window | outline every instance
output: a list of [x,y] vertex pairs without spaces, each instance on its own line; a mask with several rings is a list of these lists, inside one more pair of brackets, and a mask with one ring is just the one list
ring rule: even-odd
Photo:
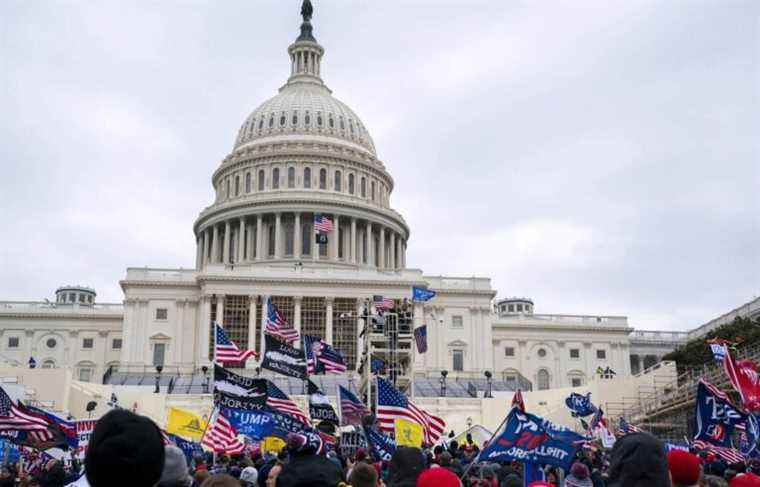
[[514,357],[515,355],[515,351],[514,347],[505,347],[505,357]]
[[121,349],[122,347],[122,339],[120,338],[114,338],[112,341],[112,349],[117,350]]
[[570,349],[569,351],[571,360],[572,359],[579,359],[580,357],[580,350],[578,349]]
[[83,367],[79,369],[78,379],[82,382],[90,382],[92,375],[93,371],[91,368],[87,367]]
[[606,359],[606,350],[600,349],[596,351],[596,355],[597,359]]
[[294,188],[295,186],[295,168],[293,167],[289,167],[288,170],[287,182],[288,188]]
[[44,360],[41,366],[41,368],[46,369],[50,369],[55,368],[55,362],[51,359],[46,359],[48,360]]
[[541,348],[539,349],[538,349],[537,353],[540,358],[545,358],[547,354],[547,353],[546,349],[542,348]]
[[550,387],[550,377],[548,371],[544,369],[540,369],[537,374],[537,382],[538,390],[548,390]]
[[304,176],[303,187],[306,188],[311,188],[311,171],[308,167],[304,169]]
[[168,318],[168,309],[166,308],[156,308],[155,315],[155,319],[158,320],[167,320]]
[[373,181],[372,180],[371,187],[371,200],[374,201],[375,201],[376,189],[376,183]]
[[76,299],[76,297],[75,293],[69,293],[69,302],[74,303]]
[[249,171],[246,175],[245,186],[245,191],[246,193],[250,193],[252,188],[251,179],[251,174]]
[[155,366],[164,365],[165,361],[166,344],[162,343],[155,343],[153,351],[153,365]]
[[322,117],[321,112],[318,112],[317,117],[317,124],[320,128],[323,124],[323,120]]
[[280,126],[285,126],[286,122],[286,117],[284,113],[283,113],[280,118]]
[[463,350],[453,350],[453,360],[452,369],[455,371],[463,371]]
[[515,310],[514,306],[513,304],[509,304],[508,307],[509,312],[514,312]]
[[275,253],[275,247],[276,239],[275,241],[276,232],[276,228],[274,224],[270,224],[268,227],[268,249],[267,255],[271,258],[273,258]]
[[366,196],[366,178],[362,176],[360,186],[361,193],[361,197],[365,198]]
[[294,252],[294,220],[284,222],[285,244],[285,256],[292,256]]
[[82,348],[85,349],[92,349],[94,346],[94,339],[92,338],[84,338],[82,344]]
[[522,312],[523,310],[523,306],[524,305],[520,304],[515,305],[517,306],[517,312]]
[[313,221],[303,220],[301,222],[301,254],[305,256],[311,255],[311,244],[313,237],[314,239],[312,228]]
[[241,177],[237,176],[235,178],[235,196],[239,196],[240,186],[240,178]]
[[274,189],[279,189],[280,175],[279,168],[274,168],[272,171],[272,182],[271,187]]
[[328,124],[330,128],[334,128],[334,121],[331,114],[329,115],[328,116]]
[[8,340],[8,348],[18,348],[20,340],[19,337],[9,337]]
[[297,112],[294,112],[292,118],[292,125],[295,126],[298,124],[298,117]]
[[265,188],[265,174],[264,170],[259,170],[258,175],[258,190],[262,192]]
[[49,338],[46,342],[46,346],[50,349],[54,349],[56,347],[57,343],[57,341],[53,338]]
[[354,175],[353,174],[349,174],[348,179],[348,190],[349,194],[353,195],[354,193],[354,186],[355,184],[354,179]]
[[79,294],[79,302],[83,304],[86,302],[86,296],[83,294]]
[[272,128],[274,124],[274,114],[271,114],[270,116],[269,123],[269,127]]
[[309,111],[306,111],[305,116],[305,125],[308,126],[310,125],[310,116]]
[[451,328],[463,328],[463,317],[460,315],[456,315],[452,316]]
[[326,189],[326,185],[327,175],[326,169],[322,168],[319,173],[319,189],[323,189],[322,190]]
[[230,182],[229,178],[226,178],[225,183],[225,189],[226,187],[225,196],[227,198],[229,198],[231,194],[230,189]]
[[574,387],[578,387],[582,386],[582,379],[577,377],[573,377],[572,379],[571,377],[571,386]]
[[336,171],[334,174],[334,190],[339,192],[342,191],[342,175],[341,171]]

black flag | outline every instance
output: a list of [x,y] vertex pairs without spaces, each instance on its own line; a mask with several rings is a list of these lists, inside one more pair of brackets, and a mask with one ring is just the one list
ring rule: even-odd
[[242,376],[234,373],[214,363],[214,389],[225,393],[250,399],[260,400],[262,403],[266,401],[267,395],[267,391],[266,380],[257,378]]
[[265,351],[261,367],[289,376],[304,380],[307,378],[306,369],[306,360],[302,350],[299,350],[269,335],[265,335]]
[[310,379],[308,382],[309,404],[309,412],[312,420],[319,420],[332,422],[338,425],[339,419],[328,399],[314,383]]

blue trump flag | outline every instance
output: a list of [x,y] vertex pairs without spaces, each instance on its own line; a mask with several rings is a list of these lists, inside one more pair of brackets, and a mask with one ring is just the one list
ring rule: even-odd
[[597,409],[591,402],[591,393],[589,392],[584,396],[580,394],[573,392],[566,398],[565,402],[567,406],[571,411],[574,417],[584,417],[595,413]]
[[749,415],[745,428],[746,428],[740,438],[740,451],[745,457],[752,458],[756,458],[760,453],[757,448],[758,442],[760,439],[760,423],[756,414]]
[[396,445],[393,439],[369,427],[364,427],[364,432],[368,443],[376,457],[382,460],[389,461],[396,450]]
[[425,302],[430,300],[434,298],[437,294],[436,292],[428,289],[414,286],[412,289],[413,293],[413,301],[421,302]]
[[276,426],[276,422],[271,413],[263,411],[258,411],[238,409],[226,408],[223,412],[224,416],[228,419],[231,424],[239,433],[249,437],[254,440],[260,441],[264,438],[273,434]]
[[694,439],[705,441],[717,446],[726,447],[731,447],[731,438],[736,425],[742,423],[747,423],[748,415],[736,408],[730,401],[727,395],[708,382],[703,379],[698,383],[696,407],[696,433]]
[[204,455],[204,452],[200,443],[189,441],[182,438],[176,435],[172,434],[167,434],[168,438],[178,447],[182,450],[189,465],[192,460],[194,456]]
[[567,429],[556,426],[540,417],[520,411],[514,407],[510,412],[503,428],[490,445],[482,450],[479,459],[495,462],[508,461],[514,461],[553,465],[565,469],[569,469],[580,445],[586,438]]

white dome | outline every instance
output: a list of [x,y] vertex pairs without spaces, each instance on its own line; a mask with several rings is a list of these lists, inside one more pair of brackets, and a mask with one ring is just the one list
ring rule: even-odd
[[262,142],[271,142],[275,139],[291,138],[291,136],[313,136],[316,140],[335,141],[346,143],[355,149],[364,150],[376,157],[374,143],[366,128],[357,115],[345,104],[332,96],[330,90],[323,86],[307,83],[291,82],[284,86],[277,95],[261,104],[243,123],[236,140],[234,149]]

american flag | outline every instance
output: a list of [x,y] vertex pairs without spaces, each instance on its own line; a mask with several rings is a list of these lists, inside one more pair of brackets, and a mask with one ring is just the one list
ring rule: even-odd
[[265,330],[268,333],[289,343],[296,342],[299,338],[299,334],[288,322],[283,315],[272,301],[271,296],[267,300],[267,314]]
[[387,431],[395,431],[395,418],[403,419],[414,422],[422,426],[424,430],[425,443],[432,445],[437,443],[445,428],[446,424],[444,420],[431,414],[416,406],[402,393],[395,389],[390,382],[378,377],[377,382],[378,389],[377,402],[377,417],[381,429]]
[[393,299],[389,298],[385,298],[380,295],[373,295],[373,304],[377,310],[389,310],[394,308],[395,304]]
[[427,329],[426,325],[424,325],[414,330],[414,335],[417,347],[419,354],[426,353],[428,349],[427,340]]
[[293,401],[272,382],[268,380],[267,383],[267,395],[268,393],[266,404],[278,412],[292,416],[306,425],[310,425],[309,417],[301,411],[297,404]]
[[622,435],[625,435],[633,433],[639,433],[643,431],[634,425],[629,423],[621,416],[619,419],[619,430]]
[[36,431],[29,433],[37,442],[48,442],[57,438],[60,442],[64,442],[70,447],[75,449],[78,445],[78,437],[76,423],[65,419],[51,412],[36,407],[28,406],[27,411],[49,421],[49,428],[45,431]]
[[215,329],[215,361],[222,363],[240,363],[245,361],[252,356],[258,358],[258,354],[253,350],[239,350],[235,343],[230,340],[222,327],[218,323],[214,323]]
[[330,233],[333,229],[333,222],[326,216],[319,214],[315,214],[314,219],[314,227],[315,233]]
[[339,385],[339,407],[342,426],[347,425],[354,425],[361,426],[363,417],[370,414],[370,413],[362,402],[349,390]]
[[693,447],[698,450],[704,450],[714,453],[725,460],[730,464],[739,463],[743,463],[745,460],[744,456],[738,451],[732,448],[720,447],[711,444],[701,440],[695,440],[692,444]]
[[49,421],[43,417],[27,410],[27,408],[20,404],[15,404],[4,390],[0,386],[0,431],[19,431],[19,430],[36,432],[40,440],[46,439],[39,436],[47,436],[48,432]]
[[206,432],[201,440],[201,444],[217,453],[222,453],[230,455],[241,454],[245,449],[245,444],[238,439],[238,433],[221,411],[216,408],[210,422],[211,426],[207,428]]
[[304,348],[306,352],[307,364],[307,373],[311,375],[318,374],[321,372],[334,373],[338,374],[347,372],[347,366],[345,360],[342,355],[325,342],[320,337],[316,337],[304,335]]

